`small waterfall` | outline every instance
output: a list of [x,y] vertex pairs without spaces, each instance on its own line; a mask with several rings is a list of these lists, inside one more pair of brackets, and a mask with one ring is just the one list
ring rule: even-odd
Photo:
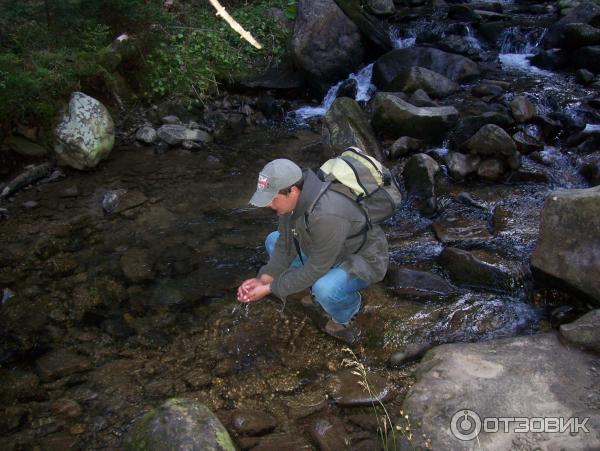
[[540,69],[531,65],[529,59],[539,46],[547,30],[548,29],[537,29],[525,32],[516,27],[509,27],[502,35],[499,42],[500,52],[499,58],[503,68],[508,70],[511,69],[531,73],[548,77],[553,76],[552,72]]
[[416,40],[416,32],[409,29],[406,34],[409,36],[402,36],[402,32],[396,27],[391,27],[390,30],[390,37],[394,48],[397,49],[403,48],[407,48],[415,46]]
[[334,101],[339,87],[347,80],[354,79],[357,83],[357,88],[356,101],[368,101],[375,89],[371,82],[373,67],[373,62],[360,70],[359,72],[350,74],[346,80],[341,80],[329,89],[320,105],[315,107],[308,106],[300,108],[289,113],[288,117],[298,124],[305,124],[307,120],[313,117],[325,115]]

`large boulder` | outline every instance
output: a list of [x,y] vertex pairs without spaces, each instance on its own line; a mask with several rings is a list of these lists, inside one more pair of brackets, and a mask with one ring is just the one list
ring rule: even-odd
[[587,313],[572,323],[564,324],[560,326],[560,332],[562,336],[570,342],[574,344],[595,352],[600,353],[600,308]]
[[399,73],[390,83],[386,89],[393,91],[400,91],[408,93],[412,93],[422,88],[429,96],[440,98],[445,97],[457,91],[460,88],[458,84],[442,75],[428,69],[417,66],[403,69]]
[[531,261],[532,266],[543,273],[547,274],[588,295],[595,305],[600,306],[600,186],[587,189],[560,190],[550,193],[545,202],[542,210],[539,239]]
[[307,74],[308,78],[317,83],[329,84],[345,77],[360,66],[363,60],[365,51],[360,33],[357,27],[344,13],[333,0],[299,0],[293,34],[291,40],[291,50],[293,59],[297,66]]
[[[416,382],[410,389],[403,403],[403,411],[409,413],[413,440],[411,444],[413,449],[471,450],[476,448],[492,451],[511,449],[600,449],[600,437],[596,432],[600,427],[600,418],[596,402],[590,401],[590,395],[600,390],[600,378],[596,377],[596,357],[560,343],[556,332],[476,343],[460,343],[437,346],[427,353],[417,368]],[[570,419],[580,425],[588,418],[586,429],[571,435],[568,427],[561,433],[556,423],[543,434],[540,430],[540,419],[562,418],[565,424]],[[494,420],[499,417],[512,417],[512,420]],[[490,432],[496,425],[500,431]]]
[[383,160],[381,150],[368,121],[357,102],[351,98],[345,97],[339,97],[334,102],[325,116],[323,131],[323,141],[337,151],[342,151],[351,146],[356,146],[381,161]]
[[590,46],[582,47],[577,50],[571,54],[570,58],[574,65],[579,68],[584,68],[596,73],[600,73],[600,45]]
[[417,107],[390,93],[380,93],[376,94],[371,104],[373,114],[372,123],[377,131],[391,138],[398,138],[402,136],[425,139],[432,142],[441,142],[445,137],[445,133],[455,125],[458,119],[458,111],[453,107]]
[[125,439],[125,449],[129,451],[174,451],[184,449],[192,451],[235,451],[235,447],[226,429],[215,415],[204,405],[194,401],[182,399],[170,399],[157,408],[144,415],[134,426]]
[[445,162],[451,177],[456,180],[462,180],[469,175],[476,172],[481,158],[477,155],[467,155],[457,152],[448,152],[444,157],[444,162]]
[[463,56],[445,52],[439,49],[423,47],[410,47],[412,48],[396,49],[391,51],[382,56],[374,63],[373,70],[373,83],[381,89],[385,89],[392,80],[399,74],[401,70],[417,66],[422,67],[436,72],[454,81],[458,81],[474,77],[480,74],[477,63]]
[[107,157],[113,148],[115,137],[115,129],[113,119],[105,106],[95,99],[80,92],[75,92],[71,94],[68,107],[63,114],[55,130],[55,144],[54,149],[60,161],[76,169],[84,170],[94,168],[99,162]]
[[448,247],[443,250],[439,257],[439,262],[454,283],[461,286],[497,291],[516,292],[523,288],[528,272],[524,265],[517,262],[504,260],[498,256],[482,250],[468,251],[456,248]]
[[563,47],[570,49],[573,49],[585,46],[600,44],[600,29],[597,28],[585,23],[570,23],[565,26],[563,30]]
[[590,24],[596,17],[600,16],[600,6],[593,1],[583,1],[570,10],[568,14],[549,28],[542,41],[543,46],[546,48],[554,48],[559,47],[563,39],[563,33],[566,26],[572,23],[583,23]]
[[476,134],[466,141],[464,145],[471,153],[486,156],[494,156],[509,157],[513,155],[517,152],[517,147],[511,136],[500,127],[493,124],[489,124],[482,127]]
[[421,153],[412,156],[405,165],[403,174],[407,189],[412,198],[415,199],[415,203],[418,209],[424,214],[432,214],[437,207],[435,193],[436,182],[435,178],[440,169],[439,164],[432,158],[425,154]]

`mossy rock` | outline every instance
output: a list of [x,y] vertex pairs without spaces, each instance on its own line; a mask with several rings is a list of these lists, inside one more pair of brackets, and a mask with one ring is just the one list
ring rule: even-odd
[[226,429],[215,415],[203,404],[189,400],[175,398],[167,401],[157,408],[143,416],[132,428],[125,440],[124,447],[125,451],[174,451],[184,449],[191,451],[235,451],[235,447]]

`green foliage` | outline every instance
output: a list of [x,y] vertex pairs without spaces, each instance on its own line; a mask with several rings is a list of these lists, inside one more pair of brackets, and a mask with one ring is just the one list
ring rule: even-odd
[[285,7],[287,0],[264,0],[253,3],[230,8],[229,13],[264,46],[260,51],[244,40],[223,20],[217,17],[213,8],[199,8],[189,14],[181,24],[162,28],[160,37],[161,41],[147,59],[148,78],[145,93],[147,98],[178,97],[202,102],[205,98],[218,90],[219,81],[228,81],[259,72],[270,63],[278,60],[284,52],[288,31],[265,14],[267,9],[274,6]]
[[[290,0],[259,0],[253,3],[239,2],[228,8],[228,12],[265,47],[261,50],[254,49],[217,16],[208,2],[192,0],[177,2],[178,10],[166,11],[161,0],[0,0],[0,123],[26,122],[46,127],[50,125],[60,105],[66,101],[71,91],[80,90],[109,102],[113,99],[117,74],[131,80],[149,102],[162,97],[202,100],[218,91],[219,83],[260,71],[283,54],[288,30],[267,16],[267,8],[276,7],[286,10]],[[123,31],[135,37],[136,51],[132,53],[137,60],[121,64],[117,54],[110,50],[111,41]]]

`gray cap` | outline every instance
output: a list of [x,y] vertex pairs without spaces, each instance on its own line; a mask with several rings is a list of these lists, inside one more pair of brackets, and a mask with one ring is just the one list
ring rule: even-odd
[[268,205],[278,193],[282,189],[287,188],[299,181],[302,177],[302,171],[300,167],[290,160],[286,159],[277,159],[268,163],[259,174],[256,191],[248,203],[258,207],[264,207]]

